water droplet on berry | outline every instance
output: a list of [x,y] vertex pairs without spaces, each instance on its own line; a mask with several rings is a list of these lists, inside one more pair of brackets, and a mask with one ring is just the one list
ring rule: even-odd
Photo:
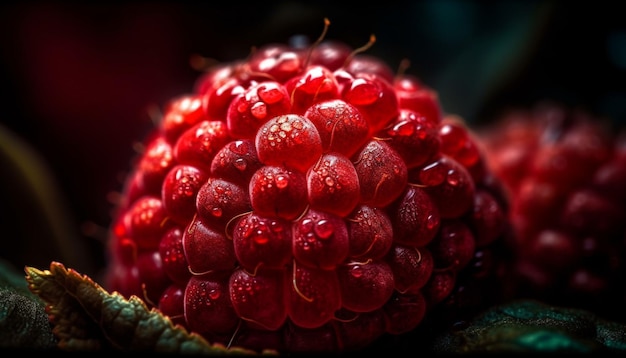
[[258,91],[258,95],[264,102],[268,104],[272,104],[277,103],[283,99],[284,95],[276,86],[272,86],[268,84],[260,87]]
[[214,289],[209,291],[209,298],[213,300],[217,300],[221,295],[221,292],[218,290],[217,290]]
[[431,230],[437,227],[438,227],[440,221],[438,216],[430,215],[427,217],[427,228]]
[[216,217],[221,217],[223,213],[222,209],[218,207],[215,207],[211,209],[211,214]]
[[302,121],[298,120],[294,120],[292,124],[294,129],[301,130],[304,128],[304,125]]
[[279,233],[283,231],[284,230],[283,225],[282,225],[278,222],[274,220],[272,220],[269,225],[272,232],[277,233]]
[[292,128],[291,123],[287,122],[285,122],[280,124],[280,129],[283,131],[287,131],[287,132],[292,130]]
[[250,111],[253,116],[258,119],[262,119],[266,117],[267,115],[267,108],[265,103],[261,102],[257,102],[251,107]]
[[277,188],[282,189],[286,188],[287,187],[289,183],[289,179],[288,176],[284,175],[277,175],[275,181]]
[[446,180],[450,185],[454,186],[458,185],[461,179],[461,177],[460,173],[454,170],[449,170],[448,173]]
[[242,158],[239,158],[235,160],[233,164],[238,170],[242,171],[242,172],[246,170],[247,166],[247,162],[246,160]]
[[313,228],[313,226],[314,224],[312,219],[308,218],[307,218],[303,220],[302,221],[300,225],[300,231],[304,232],[302,233],[311,232]]
[[229,145],[229,150],[234,153],[241,155],[247,154],[248,150],[249,152],[249,147],[247,141],[237,140],[232,142]]
[[413,134],[415,131],[415,126],[413,122],[409,121],[402,121],[393,126],[393,127],[390,132],[391,135],[409,136]]
[[350,274],[355,278],[360,278],[363,274],[363,270],[360,265],[353,265],[350,270]]
[[333,234],[334,233],[334,229],[331,222],[327,220],[323,219],[323,220],[318,221],[314,228],[315,232],[316,235],[321,239],[326,239],[330,238]]

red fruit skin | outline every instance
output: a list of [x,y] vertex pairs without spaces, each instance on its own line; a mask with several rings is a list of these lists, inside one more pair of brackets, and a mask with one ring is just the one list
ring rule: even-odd
[[214,335],[227,334],[233,331],[239,322],[239,318],[236,313],[230,300],[228,278],[218,274],[212,273],[203,277],[195,276],[192,277],[186,287],[184,295],[185,307],[184,314],[188,327],[193,331],[205,335]]
[[196,200],[198,193],[208,178],[206,172],[190,165],[175,165],[167,174],[163,182],[161,196],[163,199],[163,205],[170,219],[181,225],[185,225],[196,213]]
[[349,214],[354,209],[361,199],[360,187],[358,174],[352,162],[346,157],[340,154],[330,153],[321,156],[319,161],[308,170],[307,177],[308,200],[312,208],[334,214],[343,217]]
[[290,278],[288,308],[289,317],[292,323],[297,326],[303,328],[319,328],[328,322],[334,315],[335,311],[341,308],[340,290],[338,278],[334,271],[314,268],[309,268],[302,265],[298,266],[294,265],[295,267],[287,270],[288,278]]
[[163,262],[163,268],[165,272],[173,282],[179,285],[184,286],[191,276],[191,272],[189,270],[189,265],[184,251],[183,238],[183,229],[176,226],[166,232],[160,242],[158,249]]
[[170,318],[173,323],[184,327],[186,323],[184,316],[184,289],[174,283],[165,289],[158,302],[158,309],[165,315]]
[[374,74],[361,73],[348,84],[345,86],[341,94],[344,99],[359,109],[364,116],[370,129],[370,133],[375,133],[386,126],[392,120],[398,115],[398,101],[394,90],[388,81]]
[[213,271],[231,269],[235,267],[236,259],[232,242],[222,233],[211,228],[204,220],[196,216],[185,230],[182,239],[183,250],[188,263],[189,270],[194,275],[202,275]]
[[291,108],[291,113],[301,114],[305,113],[311,105],[326,100],[339,99],[338,85],[337,81],[330,70],[322,66],[314,66],[309,67],[306,72],[299,76],[294,77],[287,81],[285,85],[288,93],[290,93],[292,107]]
[[423,247],[430,243],[437,233],[440,225],[440,215],[438,209],[429,195],[422,188],[410,186],[396,203],[392,211],[394,236],[394,242],[412,247]]
[[357,260],[362,261],[373,260],[381,258],[387,254],[393,242],[393,230],[391,221],[386,213],[378,208],[362,204],[359,204],[349,216],[347,220],[350,240],[348,256]]
[[291,105],[286,88],[279,83],[273,81],[269,81],[253,85],[237,96],[230,103],[228,110],[227,117],[228,130],[232,136],[236,138],[247,139],[254,138],[258,128],[264,123],[275,116],[290,113]]
[[613,317],[625,318],[618,313],[626,302],[626,290],[621,279],[626,273],[626,200],[623,182],[626,164],[623,160],[622,129],[614,130],[606,119],[598,118],[589,113],[569,108],[557,103],[539,103],[534,107],[505,113],[489,128],[480,133],[487,154],[487,160],[495,175],[500,177],[510,202],[511,245],[514,250],[515,274],[510,281],[512,291],[552,303],[582,308]]
[[410,75],[403,75],[395,79],[393,83],[398,100],[399,105],[401,108],[415,112],[426,119],[426,121],[434,125],[438,125],[443,119],[441,108],[437,92],[422,83],[417,77]]
[[217,152],[211,163],[210,172],[212,176],[226,178],[233,183],[244,187],[248,185],[253,174],[263,166],[258,157],[253,140],[233,140]]
[[225,230],[227,224],[239,214],[250,210],[250,202],[245,188],[223,179],[210,177],[198,191],[196,198],[196,203],[197,217],[203,219],[206,224],[211,227],[222,232]]
[[331,100],[318,102],[308,108],[304,115],[307,118],[314,124],[319,133],[322,144],[322,148],[324,152],[336,152],[344,155],[350,157],[368,140],[369,126],[367,122],[359,110],[352,105],[340,99],[333,99]]
[[[179,95],[164,104],[163,114],[133,160],[112,219],[108,249],[111,258],[105,279],[106,287],[127,296],[134,294],[181,326],[213,343],[262,351],[270,348],[285,354],[363,351],[378,343],[399,344],[419,329],[434,333],[501,299],[499,282],[505,281],[503,242],[509,224],[506,197],[483,157],[482,146],[460,117],[444,115],[435,91],[408,74],[397,74],[385,62],[339,42],[323,41],[304,48],[272,43],[255,50],[248,59],[216,65],[200,76],[191,93]],[[595,177],[597,185],[619,186],[621,173],[609,167]],[[572,284],[589,285],[597,276],[583,270],[572,278]],[[563,220],[586,213],[574,200]],[[585,196],[600,209],[611,205]],[[598,158],[584,157],[591,164]],[[429,340],[427,333],[419,341]]]
[[259,325],[264,329],[272,331],[276,330],[282,326],[287,318],[286,302],[284,283],[285,285],[284,272],[281,270],[261,270],[255,271],[253,275],[242,269],[237,269],[230,277],[229,285],[230,291],[230,299],[237,314],[243,319],[255,325]]
[[202,107],[202,96],[195,94],[189,94],[180,96],[171,100],[166,106],[162,120],[162,130],[164,139],[173,147],[181,134],[191,127],[202,121],[209,119]]
[[177,161],[186,163],[194,166],[207,172],[210,171],[210,165],[216,153],[231,140],[226,125],[221,121],[203,121],[185,131],[178,139],[174,148],[174,155]]
[[386,142],[377,140],[371,140],[363,146],[361,150],[354,155],[354,163],[359,179],[361,194],[361,199],[363,203],[375,206],[387,206],[399,196],[405,187],[408,180],[406,165],[402,159]]
[[293,220],[299,216],[305,211],[307,204],[307,186],[305,174],[297,170],[284,166],[267,165],[262,167],[253,174],[249,183],[250,202],[252,207],[258,214],[271,217],[275,216],[289,220]]
[[338,216],[324,212],[310,209],[293,224],[293,254],[295,259],[304,266],[326,270],[333,270],[347,257],[349,250],[349,243],[348,230],[344,221]]
[[337,270],[341,292],[341,299],[343,308],[356,312],[371,312],[383,306],[389,299],[394,291],[394,278],[392,270],[386,262],[382,261],[373,261],[364,263],[356,262],[349,262],[342,266]]
[[260,216],[258,213],[251,213],[245,215],[239,219],[233,231],[233,237],[232,237],[235,254],[239,263],[242,267],[250,272],[256,272],[257,268],[272,269],[282,269],[291,263],[292,257],[292,227],[290,222],[281,218]]
[[291,167],[302,172],[306,172],[310,166],[316,162],[322,152],[322,145],[319,133],[313,123],[305,117],[292,114],[280,116],[271,118],[261,126],[257,132],[255,139],[255,143],[259,159],[267,165],[283,165]]

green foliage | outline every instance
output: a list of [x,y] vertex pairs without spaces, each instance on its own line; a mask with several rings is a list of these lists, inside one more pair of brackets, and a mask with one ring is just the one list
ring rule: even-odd
[[141,299],[135,296],[126,299],[117,292],[109,293],[87,276],[82,275],[74,270],[65,268],[61,263],[52,262],[49,270],[40,270],[26,266],[26,279],[32,292],[38,295],[48,306],[54,334],[59,340],[59,348],[68,351],[97,351],[106,350],[139,351],[180,354],[257,354],[255,352],[235,347],[227,347],[217,344],[211,345],[199,335],[187,332],[183,327],[173,324],[170,319],[155,309],[149,309]]
[[584,310],[556,307],[532,300],[519,300],[499,306],[493,307],[477,317],[465,328],[461,330],[450,331],[438,338],[434,346],[434,351],[444,353],[495,353],[499,352],[526,353],[532,352],[543,353],[576,353],[609,352],[614,353],[626,351],[626,325],[601,319],[592,313]]

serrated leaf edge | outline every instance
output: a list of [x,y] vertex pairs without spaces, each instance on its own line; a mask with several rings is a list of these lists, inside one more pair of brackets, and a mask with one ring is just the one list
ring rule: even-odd
[[[67,269],[61,262],[52,261],[49,270],[41,270],[29,266],[25,266],[26,278],[29,290],[39,297],[46,305],[52,325],[56,324],[59,320],[57,307],[58,302],[56,290],[62,290],[64,294],[72,295],[74,299],[78,300],[87,316],[102,329],[103,334],[114,348],[121,350],[133,350],[132,347],[126,347],[119,345],[116,341],[111,339],[112,335],[106,331],[105,326],[100,322],[101,316],[95,313],[100,311],[98,307],[92,307],[84,304],[89,302],[85,300],[81,300],[73,288],[79,287],[90,290],[90,294],[95,294],[101,297],[99,304],[103,304],[104,300],[112,298],[123,305],[141,309],[146,316],[144,319],[155,319],[164,321],[165,325],[176,335],[176,342],[179,348],[195,353],[232,354],[258,355],[258,352],[240,347],[228,347],[218,343],[210,343],[197,333],[189,332],[183,327],[173,323],[169,317],[162,314],[157,308],[149,308],[141,298],[133,295],[127,299],[117,291],[110,293],[86,275],[83,275],[71,268]],[[273,355],[277,352],[268,350],[260,353]],[[176,353],[181,353],[179,349],[171,349]],[[167,347],[160,346],[160,351]],[[58,346],[63,347],[60,341]],[[115,328],[115,323],[110,326]]]

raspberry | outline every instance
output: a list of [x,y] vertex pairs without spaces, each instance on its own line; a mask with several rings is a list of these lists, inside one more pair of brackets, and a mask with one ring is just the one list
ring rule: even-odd
[[471,132],[459,117],[444,116],[435,92],[410,75],[395,74],[382,60],[360,53],[373,44],[373,40],[361,49],[321,39],[307,48],[271,45],[258,49],[246,60],[220,64],[202,76],[192,92],[178,96],[164,106],[164,113],[127,177],[110,235],[106,287],[126,295],[138,295],[183,326],[210,341],[256,349],[274,349],[282,352],[343,351],[362,349],[385,337],[405,334],[416,329],[437,306],[444,305],[448,313],[473,308],[462,302],[492,300],[496,293],[485,290],[469,294],[467,288],[494,276],[498,265],[489,258],[506,229],[506,206]]
[[502,115],[492,127],[481,133],[490,165],[505,185],[511,206],[510,219],[514,229],[514,244],[518,277],[516,289],[526,296],[531,296],[551,303],[577,306],[595,311],[615,319],[626,301],[623,278],[626,273],[626,205],[626,149],[623,135],[606,119],[597,118],[584,111],[571,109],[556,103],[542,103],[531,109],[512,111]]

